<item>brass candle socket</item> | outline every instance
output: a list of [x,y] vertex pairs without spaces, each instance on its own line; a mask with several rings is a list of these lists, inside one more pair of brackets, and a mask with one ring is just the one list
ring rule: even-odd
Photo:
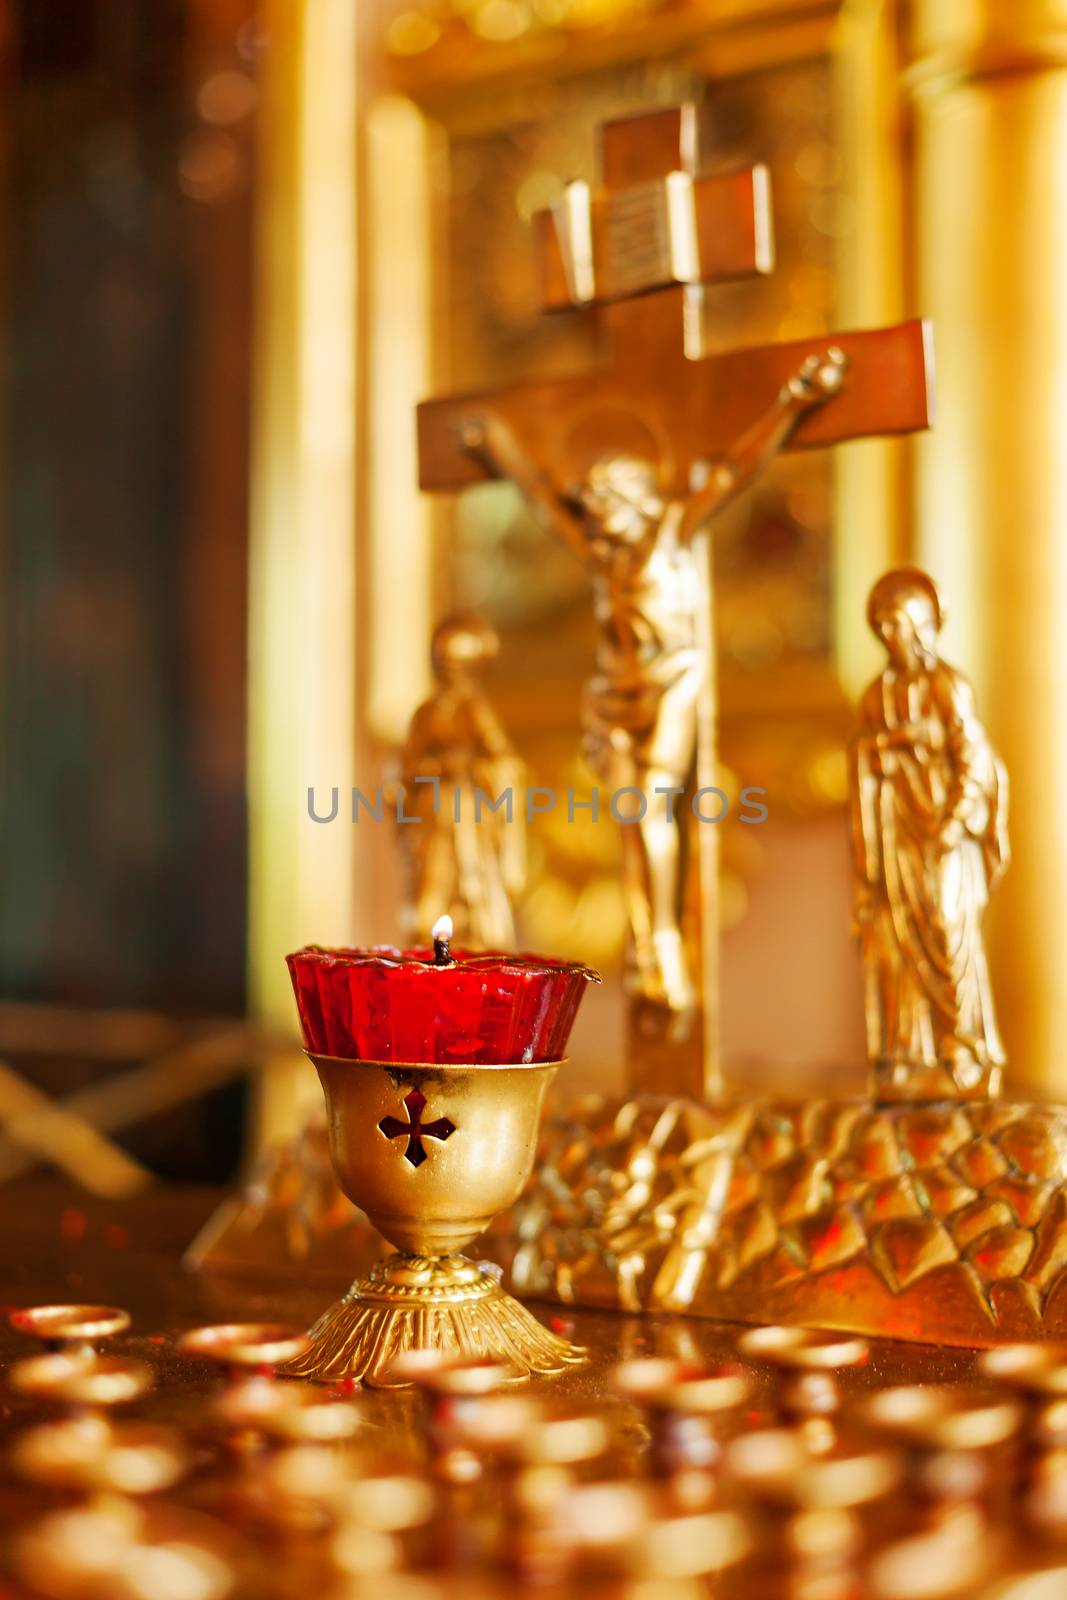
[[288,1373],[329,1382],[347,1376],[381,1387],[408,1386],[412,1380],[395,1367],[399,1357],[409,1350],[430,1349],[461,1357],[482,1357],[505,1362],[519,1376],[557,1373],[583,1359],[583,1353],[539,1324],[481,1265],[457,1253],[518,1198],[532,1169],[544,1093],[560,1064],[468,1065],[358,1061],[311,1054],[325,1093],[331,1161],[341,1188],[398,1251],[379,1263],[313,1326],[310,1349],[285,1365]]
[[903,1451],[907,1459],[907,1482],[910,1493],[925,1512],[940,1520],[953,1511],[967,1506],[983,1516],[994,1507],[1012,1480],[1015,1447],[1024,1422],[1023,1406],[997,1389],[947,1384],[918,1384],[887,1388],[867,1396],[854,1409],[855,1420]]
[[714,1366],[699,1367],[680,1360],[654,1356],[623,1361],[612,1373],[613,1388],[643,1410],[649,1437],[647,1464],[650,1475],[668,1485],[673,1511],[697,1510],[712,1502],[716,1494],[716,1477],[722,1454],[721,1422],[750,1399],[754,1385],[752,1375],[736,1363],[724,1362]]
[[184,1332],[178,1340],[178,1350],[187,1357],[218,1366],[226,1373],[226,1386],[214,1403],[213,1411],[225,1431],[227,1447],[236,1456],[255,1452],[262,1446],[264,1431],[277,1413],[297,1403],[290,1384],[273,1376],[278,1366],[301,1354],[309,1346],[306,1331],[272,1323],[232,1323],[201,1326]]
[[463,1440],[464,1424],[477,1420],[483,1401],[514,1382],[517,1374],[511,1367],[490,1359],[451,1359],[440,1351],[422,1349],[408,1352],[394,1364],[393,1375],[395,1383],[410,1383],[423,1393],[424,1405],[424,1432],[431,1470],[436,1479],[457,1487],[476,1482],[483,1474],[483,1461],[478,1451],[467,1447]]
[[47,1349],[85,1357],[93,1356],[95,1341],[125,1332],[130,1324],[129,1314],[122,1308],[97,1305],[69,1304],[53,1304],[14,1309],[8,1316],[9,1325],[20,1334],[38,1339]]

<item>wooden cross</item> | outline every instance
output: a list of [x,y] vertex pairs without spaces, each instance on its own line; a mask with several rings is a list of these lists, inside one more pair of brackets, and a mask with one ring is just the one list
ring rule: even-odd
[[404,1099],[403,1104],[408,1113],[409,1122],[405,1123],[391,1116],[384,1117],[377,1126],[388,1140],[407,1135],[408,1141],[404,1154],[408,1162],[416,1168],[429,1156],[422,1143],[423,1137],[431,1137],[445,1142],[456,1129],[448,1118],[439,1118],[429,1123],[423,1123],[420,1118],[427,1101],[418,1089],[412,1089]]
[[[605,359],[596,369],[561,379],[535,380],[495,391],[430,400],[417,409],[421,484],[424,490],[456,490],[493,476],[492,468],[464,437],[463,418],[487,409],[501,417],[561,495],[582,479],[592,463],[609,452],[655,455],[664,492],[685,496],[759,417],[808,355],[823,356],[831,344],[847,357],[847,381],[836,397],[807,414],[785,445],[794,450],[865,436],[908,432],[929,426],[929,328],[923,322],[709,354],[704,347],[700,309],[709,284],[772,270],[773,250],[768,174],[762,166],[726,175],[701,175],[696,107],[687,105],[607,124],[601,131],[603,188],[594,195],[586,184],[571,184],[560,206],[535,218],[545,309],[592,307],[605,335]],[[632,1086],[716,1096],[720,1088],[717,1029],[717,828],[696,826],[702,930],[698,938],[702,1018],[684,1044],[636,1005],[631,1026]],[[696,772],[700,785],[715,784],[714,655],[711,607],[706,603],[703,634],[709,657]]]

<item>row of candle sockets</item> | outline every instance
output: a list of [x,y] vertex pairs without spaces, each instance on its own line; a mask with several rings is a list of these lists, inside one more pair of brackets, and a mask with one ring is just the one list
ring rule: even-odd
[[[361,1527],[385,1495],[396,1531],[428,1527],[454,1515],[454,1502],[434,1489],[496,1474],[504,1492],[504,1540],[497,1555],[520,1576],[546,1575],[546,1562],[645,1562],[676,1577],[693,1577],[752,1562],[805,1567],[825,1579],[864,1571],[871,1600],[972,1593],[1004,1551],[997,1524],[1020,1515],[1028,1538],[1058,1543],[1065,1525],[1062,1398],[1067,1351],[1052,1345],[1010,1346],[978,1356],[970,1381],[844,1391],[838,1380],[869,1361],[862,1339],[795,1328],[754,1328],[736,1340],[746,1366],[729,1359],[704,1366],[656,1356],[626,1360],[609,1374],[614,1393],[643,1412],[646,1431],[635,1483],[609,1412],[593,1412],[506,1391],[514,1374],[497,1363],[413,1350],[396,1376],[422,1392],[425,1465],[388,1469],[357,1453],[365,1422],[352,1385],[332,1389],[276,1380],[275,1369],[308,1343],[306,1334],[276,1325],[233,1324],[192,1329],[177,1341],[181,1356],[219,1364],[228,1381],[205,1409],[237,1467],[247,1462],[250,1431],[269,1443],[249,1475],[226,1486],[226,1504],[280,1530],[297,1510],[318,1502]],[[188,1475],[196,1463],[183,1434],[166,1426],[111,1422],[110,1413],[141,1398],[157,1379],[154,1369],[134,1358],[98,1354],[93,1346],[128,1329],[129,1315],[115,1307],[60,1305],[25,1308],[10,1315],[13,1329],[42,1341],[48,1353],[13,1363],[6,1376],[9,1390],[59,1409],[57,1420],[31,1425],[16,1437],[11,1465],[22,1480],[87,1494],[86,1504],[49,1511],[14,1541],[15,1569],[43,1593],[74,1594],[86,1573],[99,1576],[106,1556],[127,1558],[146,1525],[133,1513],[132,1498],[157,1495]],[[190,1518],[181,1550],[193,1576],[210,1574],[220,1597],[230,1589],[229,1550],[215,1546],[211,1519]],[[115,1495],[125,1497],[124,1540],[97,1551],[86,1544]],[[527,1472],[558,1490],[550,1502],[521,1492]],[[1025,1442],[1004,1473],[996,1468],[1005,1448]],[[904,1501],[912,1508],[910,1532],[892,1511]],[[585,1472],[598,1460],[616,1462],[609,1477]],[[864,1513],[880,1508],[884,1527],[880,1536]],[[336,1454],[333,1447],[352,1442],[357,1455]],[[172,1535],[185,1513],[168,1510]],[[437,1565],[435,1544],[422,1553]]]

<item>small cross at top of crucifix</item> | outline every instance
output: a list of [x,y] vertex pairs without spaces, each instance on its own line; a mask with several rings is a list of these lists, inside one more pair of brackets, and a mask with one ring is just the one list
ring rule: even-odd
[[447,1118],[443,1117],[428,1123],[421,1122],[421,1115],[426,1103],[426,1098],[419,1090],[413,1089],[404,1097],[403,1104],[408,1113],[409,1120],[405,1123],[392,1116],[385,1116],[377,1126],[388,1140],[407,1135],[408,1143],[404,1153],[406,1160],[414,1167],[418,1167],[429,1156],[421,1141],[426,1136],[445,1142],[456,1130],[455,1125]]
[[584,305],[621,305],[624,323],[632,320],[634,298],[674,286],[684,287],[682,336],[686,355],[695,359],[704,353],[698,315],[705,284],[773,270],[774,250],[769,174],[762,164],[723,175],[701,175],[697,107],[687,104],[670,110],[608,124],[602,131],[603,187],[595,194],[584,180],[568,183],[561,203],[533,219],[540,260],[543,308],[549,311]]
[[831,344],[847,358],[849,380],[831,406],[817,408],[793,431],[787,449],[828,444],[866,435],[904,433],[930,426],[929,326],[918,319],[888,328],[710,353],[705,347],[700,309],[710,285],[773,270],[770,180],[763,166],[713,176],[701,173],[696,109],[686,105],[608,123],[601,130],[602,185],[570,184],[559,206],[533,219],[545,310],[586,307],[598,318],[605,336],[605,361],[589,372],[423,402],[418,409],[420,483],[426,490],[453,490],[496,476],[492,466],[465,445],[458,423],[469,410],[490,408],[521,436],[527,452],[562,491],[578,480],[604,447],[631,449],[636,435],[656,448],[662,489],[685,493],[700,465],[721,456],[759,417],[768,402],[810,356],[821,357]]

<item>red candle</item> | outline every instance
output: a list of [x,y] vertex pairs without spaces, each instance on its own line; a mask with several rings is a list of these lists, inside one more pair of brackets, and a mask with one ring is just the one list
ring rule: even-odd
[[586,982],[599,982],[598,974],[581,964],[532,955],[451,950],[448,927],[437,925],[433,947],[402,950],[387,946],[356,949],[309,946],[287,957],[306,1047],[313,1054],[355,1060],[492,1065],[556,1061],[562,1059]]

